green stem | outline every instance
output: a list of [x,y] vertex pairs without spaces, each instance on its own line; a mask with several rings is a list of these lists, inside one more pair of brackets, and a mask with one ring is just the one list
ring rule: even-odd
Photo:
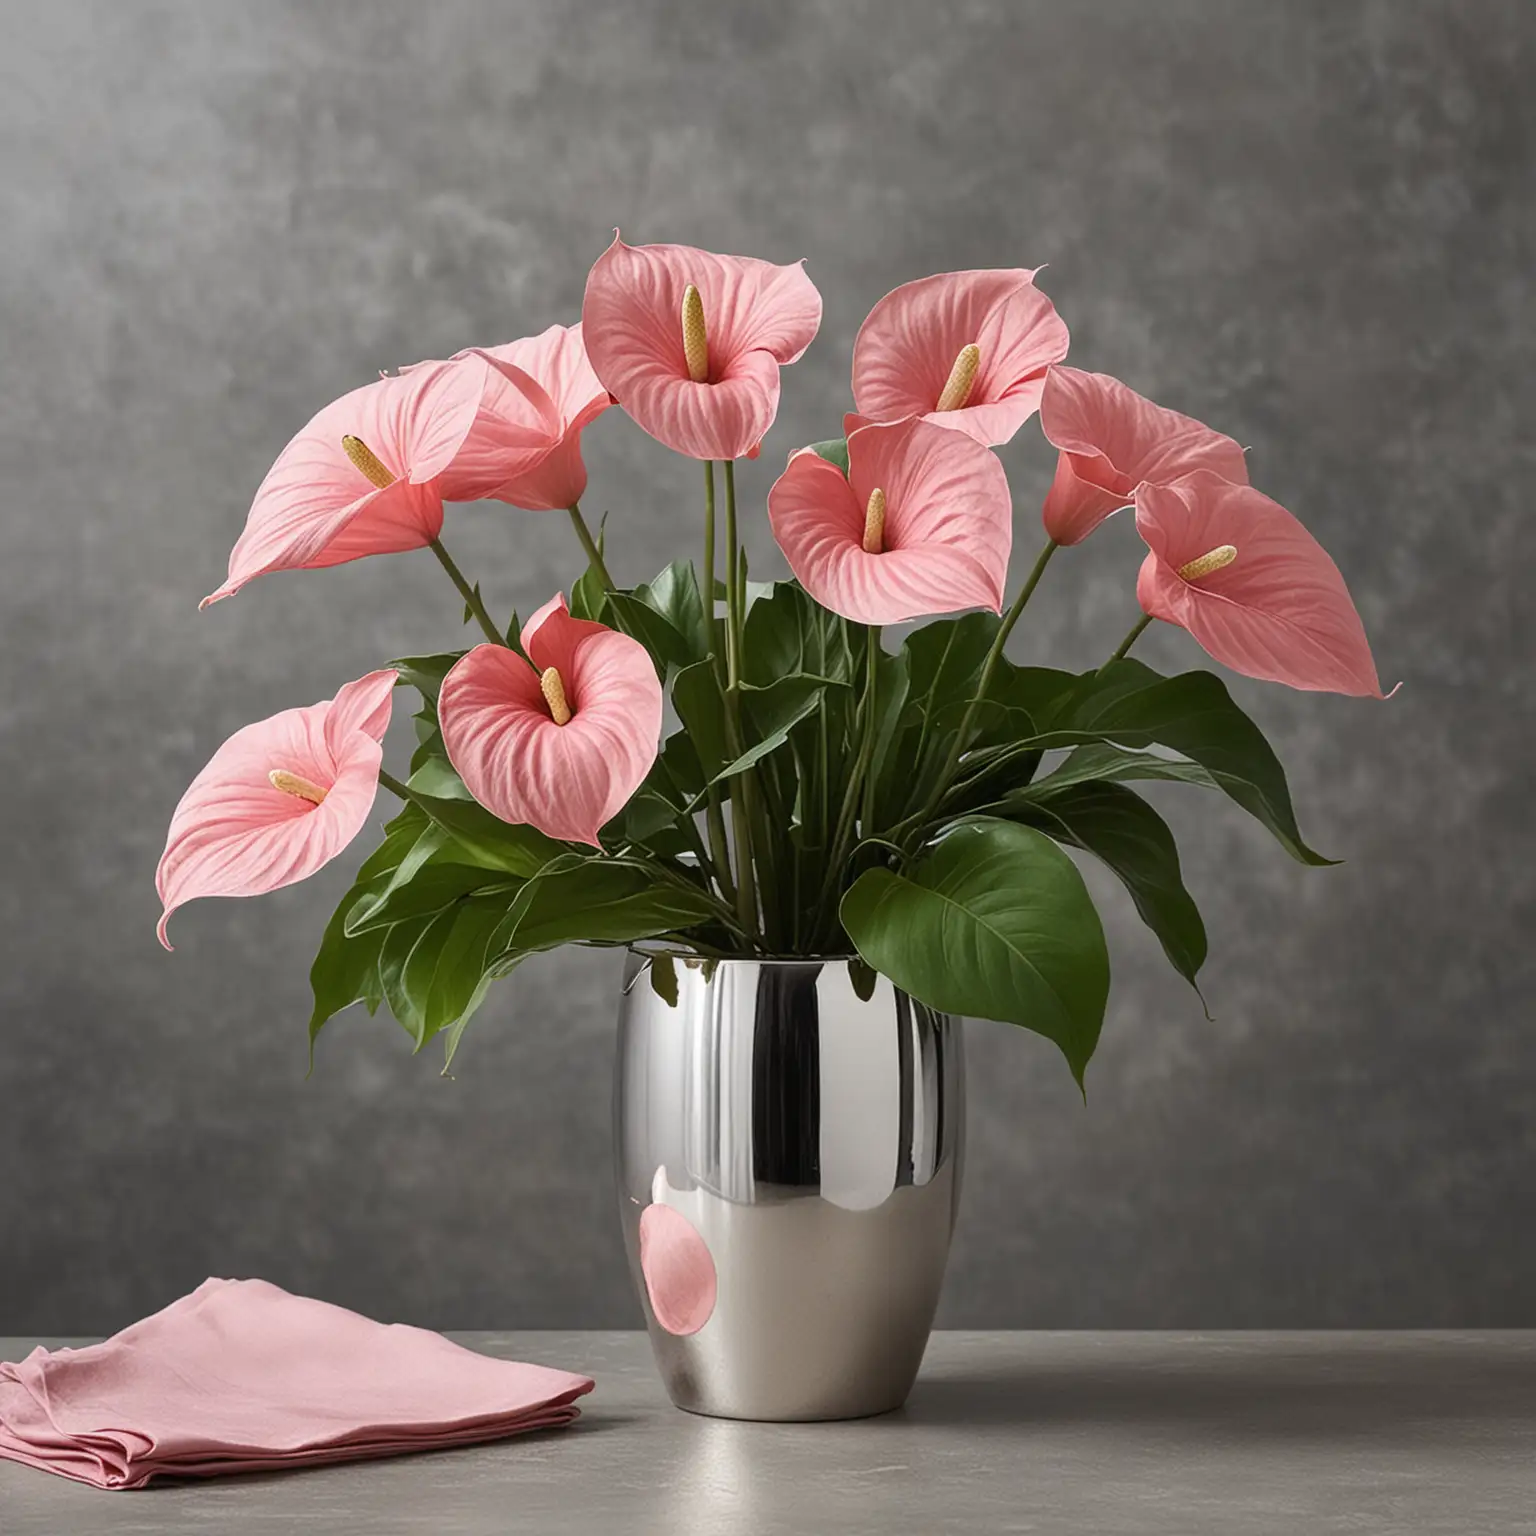
[[577,501],[567,509],[574,529],[582,545],[590,565],[596,572],[606,591],[617,590],[599,547],[584,518]]
[[702,593],[704,609],[707,617],[708,644],[713,652],[715,645],[715,565],[716,520],[714,466],[713,461],[705,460],[704,464],[705,480],[704,563],[704,589]]
[[1134,625],[1111,656],[1099,670],[1100,675],[1117,661],[1124,659],[1138,638],[1153,621],[1153,616],[1144,614],[1140,620]]
[[378,774],[378,780],[381,785],[403,800],[409,800],[410,792],[406,786],[386,771],[381,768]]
[[[725,462],[727,576],[726,580],[727,678],[725,723],[728,749],[734,758],[744,751],[740,714],[741,626],[740,586],[736,577],[739,534],[732,462]],[[737,776],[730,798],[733,840],[736,852],[737,909],[742,927],[750,932],[756,928],[757,904],[752,833],[752,785],[751,769]]]
[[509,642],[490,617],[478,593],[468,582],[439,539],[435,538],[429,541],[429,546],[456,586],[471,613],[475,618],[491,643],[509,647]]
[[845,791],[831,848],[831,853],[818,903],[818,908],[824,908],[835,889],[851,847],[855,813],[871,762],[876,728],[876,696],[880,647],[878,626],[869,626],[866,644],[866,681],[860,710],[861,730],[859,754]]
[[1005,648],[1006,643],[1039,582],[1047,565],[1059,546],[1055,540],[1048,540],[1037,559],[1022,589],[1004,619],[983,664],[976,691],[969,703],[929,798],[917,815],[909,819],[919,828],[927,822],[947,790],[956,768],[968,744],[975,717],[987,693]]

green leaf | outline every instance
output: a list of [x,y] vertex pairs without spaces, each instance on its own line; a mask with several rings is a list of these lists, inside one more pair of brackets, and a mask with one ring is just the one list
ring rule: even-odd
[[743,753],[715,774],[712,782],[719,782],[739,774],[783,745],[794,726],[814,712],[828,685],[824,679],[796,675],[782,678],[765,688],[743,688],[741,695],[743,716],[755,740]]
[[487,947],[508,909],[501,892],[458,899],[430,917],[398,924],[388,930],[380,953],[379,970],[382,987],[394,1015],[414,1037],[417,1049],[445,1028],[465,1022],[479,1006],[495,975]]
[[675,964],[672,956],[668,954],[656,954],[651,957],[649,968],[649,977],[653,991],[671,1008],[677,1008],[679,996],[679,985]]
[[818,456],[837,466],[846,477],[849,472],[849,461],[847,441],[843,436],[810,445],[810,450]]
[[416,688],[422,696],[434,709],[433,719],[435,723],[435,708],[442,683],[448,672],[467,651],[399,658],[388,664],[396,670],[402,682]]
[[314,1004],[309,1025],[311,1058],[316,1037],[329,1018],[360,1001],[373,1013],[383,998],[377,967],[383,932],[349,938],[345,931],[346,916],[359,901],[370,899],[386,888],[400,862],[406,858],[430,823],[419,807],[407,806],[387,825],[385,839],[365,861],[329,920],[310,973]]
[[689,738],[705,778],[714,779],[727,761],[725,710],[727,706],[713,661],[703,661],[685,668],[676,674],[672,683],[672,703],[680,722]]
[[853,956],[847,962],[848,970],[851,984],[857,997],[864,1002],[868,1002],[873,996],[877,981],[877,974],[861,957]]
[[572,941],[609,945],[624,944],[686,928],[713,915],[711,903],[701,890],[669,883],[640,864],[600,857],[586,858],[570,855],[527,883],[517,897],[498,930],[495,941],[499,954],[524,954],[548,949]]
[[1159,780],[1191,783],[1213,789],[1219,787],[1209,772],[1198,764],[1186,759],[1169,757],[1146,751],[1127,750],[1108,744],[1091,744],[1076,748],[1053,771],[1020,792],[1024,798],[1036,799],[1072,785],[1091,782],[1114,782],[1140,780]]
[[[407,781],[407,787],[426,797],[465,800],[473,800],[472,795],[445,755],[438,755],[438,751],[428,750],[430,743],[420,749],[421,760]],[[440,748],[441,742],[440,735],[437,740]]]
[[1134,659],[1123,659],[1099,673],[1085,674],[1053,712],[1046,730],[1067,740],[1098,737],[1129,747],[1166,746],[1201,765],[1219,788],[1267,827],[1296,860],[1313,866],[1333,863],[1307,846],[1298,828],[1283,768],[1257,726],[1234,702],[1221,680],[1209,672],[1191,671],[1167,679]]
[[1056,1042],[1080,1086],[1100,1033],[1109,985],[1108,957],[1101,924],[1077,867],[1047,836],[1032,828],[983,817],[959,824],[901,874],[883,867],[864,871],[843,897],[840,916],[864,961],[934,1009],[1020,1024]]
[[846,684],[855,679],[855,663],[845,622],[813,601],[795,581],[773,583],[770,593],[758,599],[748,614],[743,634],[743,683],[764,688],[784,677],[802,673]]
[[501,895],[504,910],[523,883],[496,871],[468,863],[432,862],[430,856],[420,866],[400,877],[396,875],[374,895],[363,897],[348,914],[343,928],[349,938],[379,927],[389,927],[432,916],[470,894]]
[[450,834],[471,859],[487,868],[500,870],[526,879],[536,874],[552,859],[566,851],[564,846],[531,826],[504,822],[472,800],[442,798],[418,792],[412,789],[412,803],[422,809],[431,820]]
[[573,585],[567,607],[572,616],[580,619],[602,621],[607,603],[607,594],[600,576],[593,567],[589,567]]
[[1154,809],[1132,791],[1107,781],[1065,786],[1022,807],[1020,815],[1056,839],[1094,854],[1118,876],[1131,896],[1139,914],[1158,939],[1170,963],[1199,992],[1196,976],[1207,956],[1207,937],[1199,911],[1184,885],[1176,845],[1170,829]]
[[642,584],[633,590],[632,597],[657,613],[682,637],[687,648],[682,664],[700,660],[712,653],[712,647],[697,574],[691,561],[677,561],[668,565],[651,582]]

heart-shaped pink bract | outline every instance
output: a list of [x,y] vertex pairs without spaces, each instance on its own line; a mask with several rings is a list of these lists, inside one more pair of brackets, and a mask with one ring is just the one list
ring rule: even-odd
[[1060,452],[1055,478],[1042,509],[1046,533],[1062,546],[1080,543],[1112,513],[1130,504],[1135,488],[1145,480],[1163,484],[1201,468],[1237,485],[1249,483],[1244,455],[1239,443],[1196,420],[1154,403],[1111,376],[1054,365],[1047,374],[1040,410],[1042,432]]
[[[625,804],[656,760],[663,709],[662,690],[649,655],[638,642],[601,624],[571,617],[560,594],[531,618],[520,636],[528,661],[506,646],[482,644],[469,651],[447,674],[439,696],[438,715],[449,759],[477,801],[505,821],[532,825],[549,836],[599,846],[598,830]],[[569,714],[562,724],[555,715],[556,699]]]
[[343,686],[332,700],[289,710],[243,728],[230,737],[193,781],[176,808],[157,871],[157,888],[164,907],[157,934],[169,950],[166,926],[173,911],[198,897],[259,895],[307,878],[342,851],[363,827],[375,799],[382,753],[381,741],[390,719],[396,672],[383,669]]
[[[729,460],[754,454],[775,417],[780,393],[779,369],[800,358],[820,327],[822,298],[799,264],[784,266],[677,245],[627,246],[617,235],[589,273],[581,322],[587,352],[597,377],[636,424],[663,444],[691,458]],[[691,368],[684,336],[684,302],[690,286],[698,292],[699,342],[707,351],[698,369]]]
[[[976,607],[1000,611],[1012,538],[1011,499],[1005,473],[996,456],[970,437],[914,418],[899,423],[859,426],[847,437],[849,473],[807,449],[794,454],[768,496],[768,511],[774,535],[804,589],[823,606],[858,623],[880,625]],[[878,495],[879,514],[870,510]]]
[[538,511],[568,508],[580,501],[588,481],[580,446],[581,431],[608,408],[612,399],[591,367],[582,338],[582,325],[567,326],[553,325],[538,335],[488,349],[489,356],[530,376],[542,388],[552,405],[557,441],[547,456],[513,473],[485,494],[523,509]]
[[1033,285],[1036,269],[991,269],[940,274],[901,285],[878,302],[863,323],[853,348],[852,387],[858,413],[873,420],[888,422],[924,415],[937,424],[963,431],[985,445],[1005,444],[1039,407],[1046,369],[1067,355],[1070,333],[1049,299]]
[[1198,470],[1166,485],[1144,484],[1136,492],[1136,525],[1149,549],[1138,576],[1137,595],[1146,614],[1184,627],[1214,658],[1242,674],[1307,690],[1382,697],[1378,676],[1362,624],[1337,565],[1287,509],[1247,485],[1235,485],[1209,470]]

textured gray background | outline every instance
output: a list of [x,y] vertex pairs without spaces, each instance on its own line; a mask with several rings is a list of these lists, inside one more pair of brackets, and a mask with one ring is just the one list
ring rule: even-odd
[[[1350,578],[1396,700],[1386,706],[1238,685],[1288,763],[1305,828],[1343,867],[1304,871],[1224,803],[1175,797],[1189,880],[1212,929],[1208,1024],[1119,895],[1101,881],[1117,975],[1086,1109],[1050,1046],[999,1025],[972,1025],[973,1160],[943,1321],[971,1325],[1535,1324],[1531,586],[1536,7],[1528,3],[915,3],[158,5],[117,3],[2,6],[3,364],[0,999],[0,1328],[15,1333],[114,1328],[213,1274],[255,1274],[388,1317],[463,1327],[633,1323],[610,1198],[607,1115],[615,956],[558,955],[527,967],[483,1011],[450,1082],[384,1017],[344,1016],[305,1083],[306,970],[322,924],[361,850],[306,885],[253,903],[206,902],[179,915],[174,957],[154,945],[153,867],[173,804],[214,747],[241,723],[321,696],[392,655],[454,644],[458,604],[427,554],[268,579],[200,617],[265,467],[313,409],[384,367],[576,318],[586,271],[611,232],[809,262],[827,313],[744,493],[756,505],[788,448],[836,429],[856,325],[887,288],[942,268],[1044,263],[1079,365],[1107,370],[1251,443],[1255,477],[1316,530]],[[699,477],[612,412],[590,433],[591,510],[610,509],[614,567],[636,580],[692,544]],[[1135,530],[1123,520],[1054,566],[1016,651],[1073,667],[1099,661],[1134,616]],[[447,539],[500,607],[531,608],[578,570],[565,520],[481,507],[452,514]],[[1017,492],[1020,560],[1032,553],[1051,459],[1032,426],[1004,454]],[[1201,661],[1184,636],[1159,632],[1140,651],[1165,667]],[[762,517],[751,516],[758,574],[772,561]]]

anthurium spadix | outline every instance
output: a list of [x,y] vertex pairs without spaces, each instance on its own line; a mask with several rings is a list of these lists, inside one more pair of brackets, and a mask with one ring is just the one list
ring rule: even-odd
[[985,445],[1006,444],[1039,407],[1047,368],[1067,355],[1070,333],[1049,299],[1033,284],[1037,268],[947,272],[905,284],[880,299],[863,323],[853,347],[852,386],[857,412],[868,419],[890,422],[917,415],[966,433]]
[[1040,409],[1041,428],[1046,439],[1059,450],[1057,471],[1043,508],[1044,529],[1057,544],[1072,545],[1082,541],[1112,513],[1130,504],[1135,488],[1145,480],[1162,484],[1203,468],[1236,485],[1249,483],[1243,450],[1237,442],[1197,420],[1154,403],[1111,376],[1054,365],[1047,373]]
[[390,719],[396,672],[383,669],[343,686],[332,700],[286,711],[245,727],[229,738],[192,782],[176,808],[157,871],[157,889],[164,907],[157,934],[168,950],[167,923],[175,909],[198,897],[260,895],[307,878],[338,855],[363,828],[375,799],[382,754],[381,741]]
[[449,759],[477,801],[506,822],[532,825],[550,837],[599,845],[598,830],[625,804],[656,760],[664,700],[653,662],[638,641],[598,623],[570,616],[563,595],[557,595],[531,618],[520,636],[527,660],[508,647],[485,644],[473,648],[449,671],[439,694],[438,715]]
[[367,556],[423,548],[441,533],[446,480],[450,499],[474,498],[547,457],[560,441],[560,422],[549,396],[522,370],[479,352],[415,366],[352,391],[319,412],[284,449],[258,489],[244,529],[231,554],[227,580],[204,601],[204,606],[233,594],[254,577],[277,570],[329,567]]
[[822,298],[798,263],[785,266],[676,245],[628,246],[615,233],[615,240],[590,271],[583,308],[583,333],[592,368],[616,401],[641,428],[668,447],[693,458],[730,460],[754,454],[777,414],[781,368],[799,359],[820,328]]
[[1012,537],[1011,499],[1005,473],[997,457],[966,434],[952,432],[915,418],[900,423],[856,426],[847,439],[848,473],[811,450],[796,453],[769,493],[768,507],[773,533],[805,591],[833,612],[860,623],[881,625],[977,607],[1000,611]]
[[1382,698],[1377,672],[1361,621],[1338,567],[1302,524],[1282,506],[1247,485],[1234,485],[1208,470],[1200,470],[1165,485],[1144,484],[1136,491],[1136,525],[1149,549],[1138,576],[1137,596],[1146,614],[1183,627],[1215,658],[1239,673],[1301,689]]

